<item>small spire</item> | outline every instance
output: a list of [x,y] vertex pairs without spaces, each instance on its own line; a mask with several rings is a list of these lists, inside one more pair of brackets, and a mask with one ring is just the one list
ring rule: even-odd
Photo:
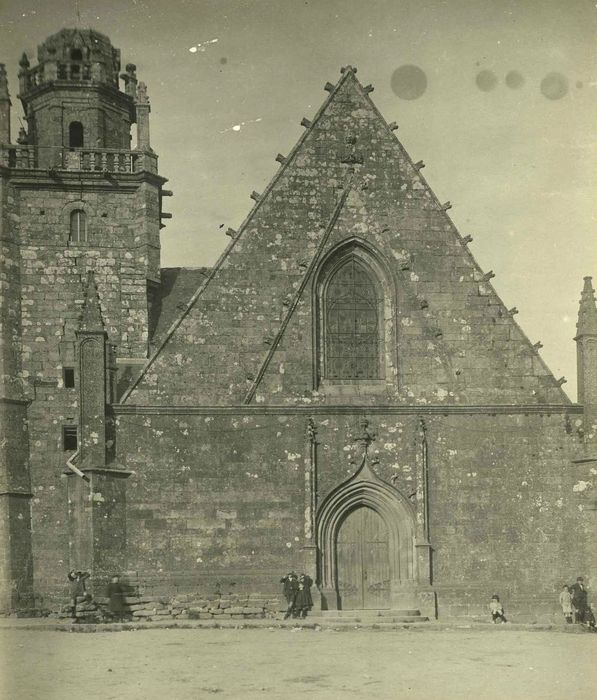
[[149,99],[147,93],[147,85],[143,82],[139,82],[137,86],[136,95],[136,102],[139,106],[139,104],[149,104]]
[[581,295],[579,307],[579,312],[577,326],[577,336],[590,335],[597,335],[597,309],[594,292],[592,284],[592,277],[588,276],[584,278],[584,286]]
[[0,99],[8,99],[10,98],[8,90],[8,86],[7,75],[4,63],[0,63]]
[[30,63],[26,53],[24,52],[19,62],[19,66],[24,70],[28,69],[30,65]]
[[79,327],[79,332],[105,332],[105,328],[102,316],[99,296],[94,273],[93,271],[88,271],[84,295],[84,300]]

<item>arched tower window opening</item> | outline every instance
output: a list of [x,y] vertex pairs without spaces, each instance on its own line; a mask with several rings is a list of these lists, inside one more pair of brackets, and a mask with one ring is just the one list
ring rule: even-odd
[[71,50],[70,56],[71,60],[76,61],[81,61],[83,60],[83,56],[82,51],[81,49],[76,48]]
[[87,228],[86,215],[83,210],[78,209],[71,212],[70,217],[70,230],[69,241],[72,243],[77,243],[86,242],[87,238]]
[[77,121],[72,121],[69,126],[69,148],[82,148],[84,144],[84,132],[82,123]]
[[381,296],[371,271],[354,256],[350,256],[332,274],[324,289],[323,308],[323,323],[324,379],[381,379],[380,364]]

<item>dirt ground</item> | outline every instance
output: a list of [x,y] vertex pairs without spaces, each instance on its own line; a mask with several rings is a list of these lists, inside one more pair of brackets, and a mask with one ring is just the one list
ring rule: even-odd
[[194,700],[211,697],[240,699],[263,698],[285,699],[406,698],[425,700],[448,700],[452,698],[482,700],[588,699],[597,697],[597,635],[507,630],[503,629],[473,630],[460,629],[379,631],[371,630],[331,631],[269,629],[162,630],[84,633],[1,629],[0,634],[0,657],[3,667],[0,697],[4,700],[52,700],[70,697],[109,700]]

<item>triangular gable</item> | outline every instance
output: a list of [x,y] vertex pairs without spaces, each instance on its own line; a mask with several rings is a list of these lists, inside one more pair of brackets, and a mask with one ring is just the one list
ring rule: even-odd
[[[356,232],[376,246],[394,266],[402,298],[418,308],[399,309],[405,340],[399,349],[406,367],[408,352],[430,355],[430,366],[440,363],[442,369],[428,376],[444,389],[423,391],[410,379],[384,394],[384,401],[439,401],[481,403],[537,402],[568,403],[568,399],[502,303],[437,198],[349,67],[256,204],[202,285],[197,290],[122,401],[133,403],[240,403],[255,400],[279,403],[300,402],[313,387],[309,367],[312,357],[309,281],[325,251]],[[293,372],[295,382],[282,381],[278,375]],[[279,374],[271,381],[272,364]],[[279,352],[283,364],[272,361]],[[314,400],[325,400],[318,391]],[[491,386],[490,373],[497,374]]]

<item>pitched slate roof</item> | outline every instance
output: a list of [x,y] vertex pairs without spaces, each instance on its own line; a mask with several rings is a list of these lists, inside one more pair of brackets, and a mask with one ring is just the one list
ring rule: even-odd
[[197,289],[209,274],[210,268],[206,267],[192,268],[174,267],[176,268],[162,268],[160,272],[161,280],[161,286],[156,290],[152,303],[149,322],[150,334],[150,346],[155,349],[164,339],[168,331],[174,322],[181,314]]

